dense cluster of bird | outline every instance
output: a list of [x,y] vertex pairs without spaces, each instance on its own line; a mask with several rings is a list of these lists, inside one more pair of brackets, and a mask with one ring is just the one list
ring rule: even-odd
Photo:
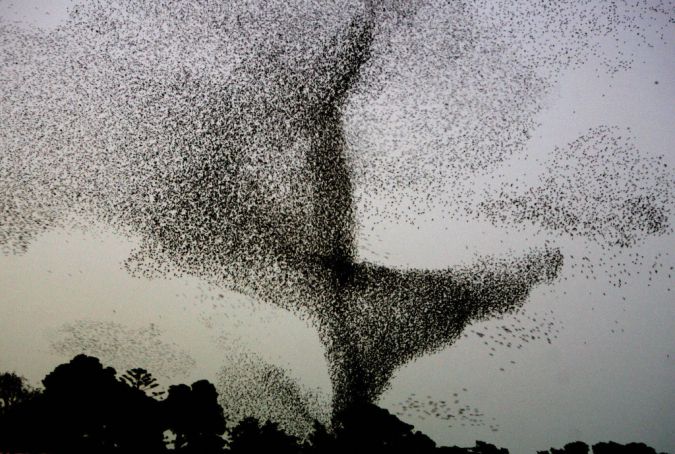
[[330,424],[330,406],[322,393],[304,386],[281,367],[268,362],[251,351],[233,348],[228,340],[228,354],[224,355],[224,365],[219,373],[216,385],[219,391],[219,402],[228,416],[230,423],[235,423],[243,418],[252,416],[263,422],[269,420],[276,422],[287,432],[302,437],[312,432],[315,420],[325,424]]
[[675,181],[673,173],[661,156],[653,158],[646,157],[638,152],[629,135],[631,131],[621,131],[616,127],[601,126],[590,130],[585,134],[562,148],[556,148],[540,178],[540,185],[536,187],[517,187],[512,184],[507,188],[502,188],[495,200],[481,204],[482,213],[496,222],[517,226],[527,222],[538,224],[549,231],[560,232],[573,236],[578,236],[610,246],[628,247],[648,236],[665,233],[672,230],[668,222],[675,192]]
[[143,367],[166,383],[172,383],[176,378],[185,377],[191,371],[195,364],[194,358],[174,344],[163,339],[162,333],[154,324],[136,329],[124,326],[118,323],[87,320],[81,320],[64,325],[55,332],[51,341],[51,347],[55,352],[64,356],[71,356],[83,353],[97,357],[122,372],[137,367]]
[[[545,104],[545,95],[563,68],[581,64],[603,48],[597,39],[614,39],[618,49],[625,33],[634,33],[648,41],[663,28],[668,3],[631,1],[473,2],[369,0],[362,2],[167,0],[151,2],[93,0],[76,4],[65,24],[45,33],[0,22],[0,243],[6,251],[21,251],[40,231],[69,222],[71,214],[106,222],[143,243],[126,264],[139,275],[183,272],[293,311],[317,327],[329,363],[335,410],[380,396],[397,368],[420,355],[443,348],[458,339],[467,324],[518,309],[535,285],[551,282],[558,274],[564,258],[557,248],[530,249],[503,257],[486,257],[469,266],[440,270],[398,269],[357,261],[358,226],[374,214],[404,221],[440,203],[447,217],[484,216],[514,225],[526,218],[553,230],[630,243],[668,228],[669,212],[661,193],[665,188],[646,177],[668,178],[658,161],[640,161],[628,180],[645,189],[626,195],[610,175],[631,170],[633,149],[606,148],[609,129],[596,129],[556,155],[539,190],[492,202],[480,200],[472,183],[523,150]],[[239,362],[252,378],[300,396],[280,370],[261,367],[259,361]],[[608,68],[630,65],[630,54],[607,60]],[[567,174],[568,161],[582,158],[580,172]],[[92,352],[113,365],[106,346]],[[272,392],[236,395],[241,403]],[[74,335],[65,345],[93,342]],[[592,203],[595,210],[583,217],[577,211]],[[516,339],[539,335],[512,330]],[[283,404],[293,406],[303,398],[290,396]]]
[[[449,2],[425,2],[419,9],[411,27],[397,29],[395,44],[386,54],[377,56],[387,70],[369,76],[369,80],[381,78],[381,90],[363,90],[352,97],[345,126],[355,169],[355,186],[365,192],[358,200],[361,215],[392,216],[401,221],[415,223],[421,213],[440,205],[450,217],[480,216],[481,194],[474,183],[477,177],[496,173],[513,157],[522,155],[537,127],[537,115],[545,108],[549,91],[566,72],[591,60],[608,73],[629,69],[635,60],[634,44],[645,46],[664,40],[663,33],[672,24],[673,11],[668,2],[561,1],[557,3],[489,1]],[[552,150],[542,149],[536,157],[543,161]],[[639,159],[632,150],[624,150],[631,154],[626,159]],[[411,197],[402,203],[402,195]],[[596,165],[591,171],[601,171]]]

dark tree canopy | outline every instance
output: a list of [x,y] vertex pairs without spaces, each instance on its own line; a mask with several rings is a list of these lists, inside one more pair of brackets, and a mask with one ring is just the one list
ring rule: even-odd
[[373,404],[366,404],[347,409],[337,416],[336,428],[334,428],[338,449],[346,452],[357,449],[363,449],[367,452],[376,452],[380,451],[393,453],[418,452],[422,453],[433,451],[436,445],[429,437],[414,429],[412,425],[405,423],[384,409],[380,408]]
[[[132,369],[133,374],[117,379],[114,368],[103,366],[97,358],[79,354],[69,362],[58,366],[44,378],[44,391],[31,389],[21,377],[14,373],[0,374],[0,394],[3,405],[0,412],[0,452],[45,453],[159,454],[164,453],[189,454],[253,454],[270,452],[284,454],[340,454],[344,453],[413,454],[437,453],[458,454],[508,454],[508,450],[483,441],[476,441],[474,447],[437,447],[433,440],[386,410],[371,404],[348,407],[334,416],[332,428],[315,421],[312,431],[304,440],[288,433],[277,423],[269,420],[262,423],[254,417],[245,417],[232,427],[227,427],[227,419],[217,400],[218,395],[214,385],[203,379],[189,385],[181,384],[170,386],[166,398],[161,401],[143,391],[143,383],[155,383],[149,372],[142,369]],[[614,442],[601,442],[593,446],[592,454],[656,454],[655,450],[642,443],[619,444]],[[538,452],[542,454],[588,454],[589,446],[577,440],[561,448]]]
[[269,421],[262,424],[256,418],[248,417],[240,421],[238,425],[233,428],[230,434],[231,440],[229,444],[231,453],[242,453],[273,452],[281,454],[300,454],[303,450],[298,438],[288,434],[279,428],[279,424]]
[[98,359],[84,355],[78,355],[68,363],[60,365],[43,380],[44,387],[45,411],[50,422],[45,429],[58,449],[71,449],[75,452],[115,452],[119,450],[143,449],[153,453],[163,447],[163,434],[161,428],[157,402],[142,391],[130,387],[116,378],[116,371],[110,367],[103,367]]
[[566,444],[562,449],[551,448],[550,453],[553,454],[588,454],[590,448],[586,443],[579,441]]
[[142,391],[149,395],[156,397],[163,395],[164,391],[154,391],[159,385],[156,379],[146,370],[142,368],[134,368],[129,370],[119,378],[131,387]]
[[205,380],[200,380],[189,386],[185,384],[170,386],[166,399],[161,403],[162,411],[170,429],[176,437],[173,443],[177,452],[203,453],[220,452],[224,444],[222,436],[226,429],[226,422],[223,410],[217,402],[217,393],[214,385]]
[[26,379],[12,372],[8,372],[0,374],[0,415],[9,412],[15,406],[34,396],[37,392],[28,385]]

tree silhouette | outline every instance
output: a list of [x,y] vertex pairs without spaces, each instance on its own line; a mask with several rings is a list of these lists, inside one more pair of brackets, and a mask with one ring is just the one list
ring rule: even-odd
[[205,380],[200,380],[189,386],[183,384],[170,386],[165,400],[160,403],[167,426],[175,436],[174,447],[177,452],[194,453],[205,453],[220,452],[225,443],[222,437],[226,429],[226,422],[222,407],[217,402],[217,394],[214,385]]
[[455,446],[447,447],[438,447],[435,452],[446,454],[509,454],[509,450],[505,448],[499,448],[492,444],[478,440],[477,440],[474,447],[468,447],[464,448]]
[[569,443],[564,445],[562,449],[551,448],[550,451],[551,454],[588,454],[590,448],[586,443],[579,441]]
[[474,454],[509,454],[508,449],[504,448],[499,448],[492,444],[481,441],[476,441],[474,448],[468,448],[468,452]]
[[593,454],[656,454],[656,450],[642,443],[629,443],[625,445],[610,441],[608,442],[600,442],[592,446]]
[[115,370],[110,367],[104,368],[98,359],[84,355],[78,355],[68,363],[58,366],[43,379],[47,428],[44,428],[50,442],[57,452],[129,452],[136,450],[147,452],[159,452],[164,448],[162,426],[159,417],[157,402],[139,390],[130,387],[117,379]]
[[34,396],[37,392],[28,385],[26,379],[12,372],[6,372],[1,374],[0,375],[0,415],[7,413],[16,405],[20,404]]
[[418,453],[432,452],[436,447],[435,442],[421,432],[413,430],[413,426],[405,423],[387,411],[373,404],[364,404],[359,406],[353,406],[346,409],[337,416],[334,429],[336,440],[335,444],[338,452],[360,451],[366,452],[401,453],[413,452]]
[[[218,405],[216,388],[204,379],[187,386],[183,384],[170,386],[166,400],[159,401],[123,380],[116,380],[114,369],[102,366],[98,359],[80,354],[68,363],[57,366],[43,381],[45,388],[44,392],[30,388],[21,377],[13,373],[0,374],[0,394],[3,404],[0,414],[0,453],[50,453],[157,454],[171,452],[187,454],[250,454],[269,452],[284,454],[340,454],[344,453],[413,454],[437,453],[456,454],[508,454],[509,450],[478,440],[473,447],[437,446],[431,439],[387,411],[372,404],[348,407],[335,416],[331,431],[316,420],[312,431],[304,442],[286,432],[275,422],[267,421],[261,424],[256,418],[246,417],[228,432],[222,408]],[[642,443],[630,443],[623,445],[611,441],[597,443],[592,450],[593,454],[656,454],[655,450]],[[566,444],[563,448],[538,452],[542,454],[588,454],[589,446],[581,441]],[[174,434],[173,449],[167,449],[163,435],[167,429]],[[222,436],[227,431],[228,443]],[[137,377],[150,375],[146,372]]]
[[[608,442],[600,442],[592,446],[592,454],[657,454],[656,450],[643,443],[629,443],[625,445],[610,441]],[[588,454],[590,447],[585,443],[580,441],[577,441],[566,444],[560,449],[555,448],[545,451],[538,451],[538,454]]]
[[151,391],[159,386],[156,379],[146,370],[142,368],[134,368],[129,370],[119,378],[131,387],[139,390],[153,397],[158,397],[164,394],[164,391]]
[[229,444],[230,452],[234,454],[243,454],[263,452],[273,452],[283,454],[299,454],[303,449],[297,437],[288,434],[279,428],[278,424],[267,420],[262,426],[259,421],[253,417],[246,417],[239,422],[230,432],[230,442]]
[[43,446],[42,439],[42,434],[39,428],[43,413],[41,395],[41,391],[30,387],[24,378],[12,372],[7,372],[0,375],[0,452],[16,452],[30,450],[38,450]]
[[326,453],[331,453],[336,452],[336,439],[334,433],[330,432],[323,424],[316,420],[315,419],[311,432],[307,438],[305,445],[305,449],[307,452]]

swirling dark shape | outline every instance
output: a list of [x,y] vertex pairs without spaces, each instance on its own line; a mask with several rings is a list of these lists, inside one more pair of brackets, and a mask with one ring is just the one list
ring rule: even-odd
[[[401,270],[355,261],[355,229],[353,195],[343,130],[343,109],[350,92],[360,81],[361,70],[369,61],[378,9],[382,2],[368,2],[364,12],[353,17],[343,36],[332,38],[313,70],[314,80],[285,74],[276,76],[284,85],[296,84],[295,99],[284,100],[293,121],[286,133],[309,138],[306,157],[306,174],[301,177],[312,187],[305,201],[312,207],[308,216],[268,218],[263,203],[254,203],[252,209],[237,215],[242,223],[235,231],[246,232],[221,259],[236,257],[233,282],[244,292],[306,314],[316,324],[325,347],[334,389],[334,411],[339,412],[350,406],[374,401],[385,388],[397,368],[414,358],[452,343],[469,323],[513,310],[524,302],[532,286],[555,278],[563,259],[557,250],[532,251],[510,260],[486,260],[467,268],[438,270]],[[211,248],[216,242],[214,236],[222,235],[221,225],[217,223],[187,235],[188,242],[181,242],[177,237],[185,238],[185,226],[205,224],[194,222],[194,213],[212,213],[237,191],[233,188],[223,189],[223,182],[237,164],[229,161],[220,167],[212,160],[205,164],[198,180],[190,173],[193,187],[181,193],[190,197],[182,203],[191,207],[186,213],[193,218],[169,224],[176,228],[175,235],[156,236],[168,251],[179,251],[178,261],[190,261],[190,268],[211,255],[209,262],[218,261]],[[250,108],[254,117],[267,119],[269,128],[278,128],[279,120],[271,110],[259,111],[273,103],[258,102]],[[246,199],[229,204],[224,209],[230,216],[257,199],[247,192]],[[194,238],[204,232],[209,236],[195,244]]]
[[[533,250],[511,259],[485,259],[469,267],[439,270],[395,269],[356,261],[354,195],[343,127],[345,104],[352,91],[365,82],[362,71],[369,63],[377,30],[391,1],[367,1],[340,32],[324,43],[321,52],[295,64],[271,45],[266,53],[246,55],[226,82],[191,75],[188,68],[169,79],[160,72],[136,75],[133,51],[128,63],[64,58],[66,71],[55,71],[48,79],[73,78],[75,90],[89,102],[120,117],[116,123],[96,113],[84,120],[123,131],[102,142],[94,163],[81,158],[45,166],[35,184],[44,184],[52,198],[39,199],[14,188],[3,212],[8,233],[26,241],[20,223],[30,223],[37,232],[47,225],[60,209],[91,213],[142,238],[144,244],[135,258],[150,258],[284,308],[308,319],[317,329],[325,348],[334,390],[334,413],[377,399],[397,368],[414,358],[450,345],[469,323],[508,312],[523,304],[533,286],[555,279],[563,260],[558,250]],[[77,147],[77,141],[60,139],[61,130],[42,128],[39,139],[48,144],[49,133],[61,141],[65,158],[94,149],[97,138],[93,132]],[[76,32],[108,39],[101,46],[114,46],[116,22],[101,20],[94,14],[95,27],[75,21]],[[40,214],[43,204],[46,215],[34,222],[19,213],[23,204],[36,207],[26,212]],[[153,137],[171,137],[169,147],[148,146]],[[131,95],[109,95],[119,84]],[[59,115],[82,115],[76,110],[54,110]],[[129,121],[126,109],[138,116]],[[174,109],[191,114],[174,115]]]

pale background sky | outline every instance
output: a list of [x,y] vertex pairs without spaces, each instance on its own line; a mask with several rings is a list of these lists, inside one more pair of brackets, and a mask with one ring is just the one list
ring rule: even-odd
[[[448,427],[444,421],[416,416],[404,419],[442,444],[472,445],[476,438],[509,448],[513,453],[532,452],[580,439],[590,444],[608,439],[619,442],[642,441],[660,450],[675,452],[675,309],[671,271],[648,277],[655,255],[674,251],[673,233],[644,241],[624,253],[638,252],[647,257],[644,266],[635,268],[634,278],[622,289],[611,287],[599,276],[597,282],[573,275],[568,260],[557,283],[536,289],[524,307],[529,314],[551,311],[561,332],[551,345],[543,340],[526,344],[522,350],[498,348],[493,358],[481,339],[473,335],[438,353],[424,357],[400,370],[379,404],[392,409],[413,393],[422,399],[449,400],[458,391],[463,402],[484,412],[485,427]],[[115,321],[131,328],[145,328],[152,322],[162,333],[162,340],[189,354],[197,363],[189,373],[175,378],[179,382],[213,378],[222,365],[222,334],[284,368],[301,382],[329,394],[330,386],[321,346],[313,330],[289,314],[275,308],[258,305],[244,297],[208,287],[194,278],[144,280],[129,276],[121,267],[134,243],[98,227],[88,232],[58,231],[42,235],[23,256],[0,256],[0,370],[15,370],[35,383],[56,365],[69,359],[49,347],[62,324],[78,320]],[[631,127],[640,151],[650,155],[665,155],[670,166],[675,166],[675,125],[674,46],[663,43],[653,48],[642,47],[634,69],[613,77],[596,78],[593,61],[581,69],[566,74],[548,97],[548,108],[539,117],[541,124],[530,142],[532,150],[549,150],[573,140],[592,126],[608,124]],[[470,260],[474,253],[489,253],[538,245],[531,232],[519,233],[474,222],[448,222],[435,215],[435,222],[422,218],[416,226],[396,225],[385,219],[362,236],[375,255],[361,250],[362,257],[391,265],[444,267]],[[0,1],[0,16],[45,24],[56,23],[62,17],[63,1]],[[564,256],[594,254],[580,242],[557,237]],[[672,255],[657,259],[667,270],[675,265]],[[471,328],[486,332],[485,326],[505,324],[493,321]],[[672,26],[664,42],[673,43]],[[492,432],[489,424],[496,424],[500,430]]]

